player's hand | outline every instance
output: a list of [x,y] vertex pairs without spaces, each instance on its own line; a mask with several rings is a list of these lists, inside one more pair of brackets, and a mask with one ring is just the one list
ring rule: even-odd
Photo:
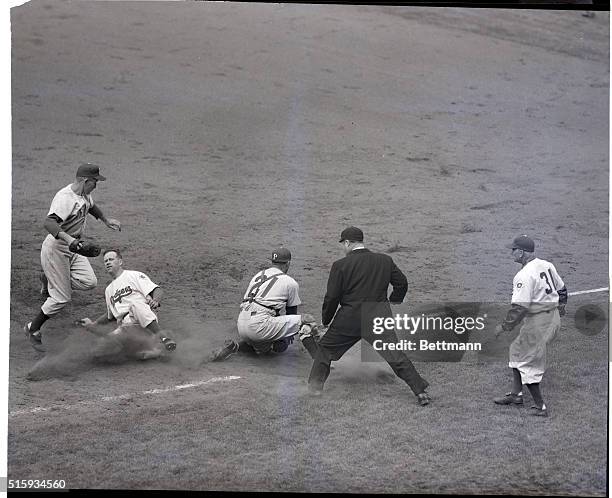
[[82,326],[86,328],[90,328],[94,326],[95,326],[95,322],[93,322],[90,318],[86,317],[78,321],[77,323]]
[[497,339],[501,333],[502,334],[504,332],[503,328],[501,324],[498,324],[495,329],[494,334]]
[[116,320],[118,326],[121,326],[123,322],[123,320],[129,313],[130,312],[125,312],[117,317]]
[[150,296],[148,295],[146,298],[146,300],[152,311],[156,311],[160,308],[161,304],[161,303]]
[[111,228],[112,230],[116,230],[121,231],[121,225],[120,221],[115,219],[109,218],[110,219],[106,219],[105,223],[107,227]]

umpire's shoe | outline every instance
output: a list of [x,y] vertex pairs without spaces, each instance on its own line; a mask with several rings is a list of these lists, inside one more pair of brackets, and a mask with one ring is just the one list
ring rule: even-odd
[[424,392],[417,395],[417,399],[418,403],[420,406],[424,406],[428,405],[431,401],[431,399],[427,393],[425,392]]
[[24,331],[31,345],[36,351],[41,352],[46,352],[46,350],[42,343],[42,337],[40,331],[36,331],[32,332],[30,331],[31,321],[24,326]]
[[509,392],[502,397],[494,398],[494,403],[501,405],[508,405],[512,404],[523,405],[523,398],[522,393],[516,394]]
[[541,408],[537,406],[532,406],[529,412],[530,417],[531,416],[542,417],[548,417],[548,411],[545,405],[544,404]]
[[227,358],[239,351],[239,344],[231,339],[227,339],[224,344],[224,346],[216,350],[211,354],[210,361],[214,362],[226,360]]
[[323,387],[321,384],[309,383],[308,384],[308,392],[310,396],[317,397],[322,396],[323,392]]

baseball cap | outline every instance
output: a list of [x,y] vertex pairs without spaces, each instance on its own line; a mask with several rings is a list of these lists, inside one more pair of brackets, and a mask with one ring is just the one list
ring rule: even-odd
[[356,227],[352,226],[347,228],[342,231],[341,236],[339,242],[343,242],[345,240],[360,242],[363,242],[364,236],[362,230]]
[[91,178],[95,179],[99,181],[103,181],[106,180],[106,177],[102,176],[99,171],[99,167],[90,163],[86,163],[79,166],[76,176],[80,177]]
[[271,257],[269,258],[272,262],[277,263],[285,263],[291,261],[291,252],[287,249],[283,247],[279,247],[273,251]]
[[534,252],[535,248],[535,243],[531,238],[526,235],[520,235],[515,238],[512,243],[506,245],[507,248],[514,249],[519,249],[523,250],[527,252]]

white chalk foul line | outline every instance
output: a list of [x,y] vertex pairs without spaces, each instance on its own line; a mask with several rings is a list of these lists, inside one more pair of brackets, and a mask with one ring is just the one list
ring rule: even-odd
[[9,416],[13,417],[26,414],[32,414],[40,412],[52,411],[63,409],[70,409],[79,406],[95,405],[101,402],[112,402],[126,399],[130,399],[137,396],[144,396],[154,394],[159,394],[198,387],[209,384],[235,380],[242,378],[239,376],[226,376],[224,377],[216,377],[209,379],[186,384],[178,385],[169,387],[119,395],[103,397],[97,400],[93,400],[83,401],[72,404],[61,404],[48,407],[37,407],[25,410],[18,410],[9,412]]
[[591,289],[590,290],[578,291],[568,293],[568,296],[573,296],[577,295],[595,293],[608,291],[610,289],[607,287],[603,288]]

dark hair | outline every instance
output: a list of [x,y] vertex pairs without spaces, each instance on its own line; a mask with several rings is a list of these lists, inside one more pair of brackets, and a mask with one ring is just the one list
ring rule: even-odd
[[122,260],[122,255],[120,251],[117,249],[116,249],[110,248],[112,249],[108,249],[103,252],[103,259],[105,255],[110,252],[115,252],[120,260],[121,258]]

